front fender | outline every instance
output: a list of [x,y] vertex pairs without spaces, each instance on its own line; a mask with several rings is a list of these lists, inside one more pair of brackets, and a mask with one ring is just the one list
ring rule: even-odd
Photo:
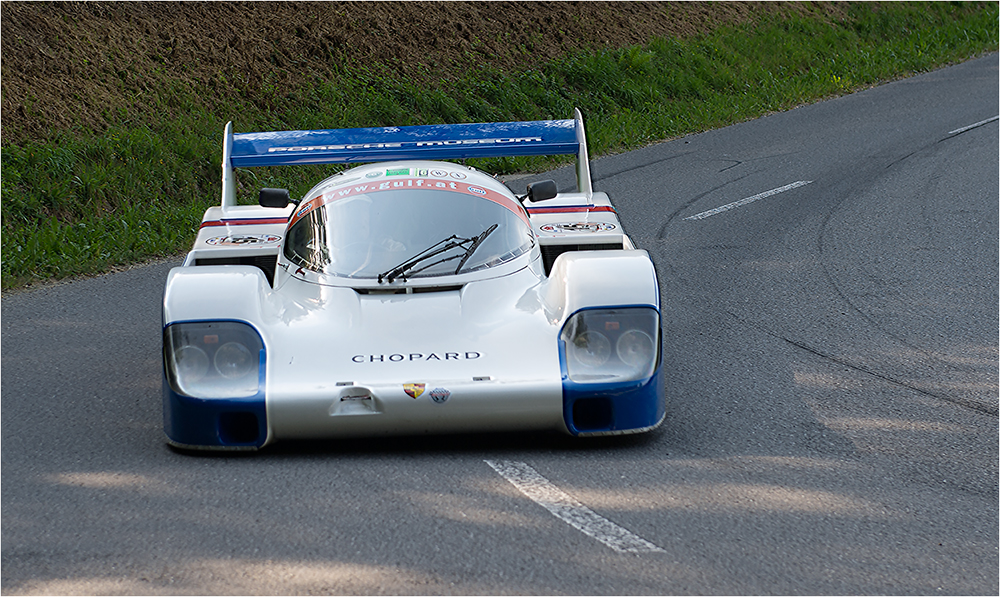
[[221,319],[228,320],[240,320],[252,323],[261,321],[266,311],[271,310],[277,300],[264,273],[257,267],[246,265],[223,265],[215,266],[177,267],[172,269],[167,278],[163,301],[163,325],[180,321]]
[[[562,253],[555,261],[541,294],[554,319],[562,327],[573,314],[590,309],[653,308],[657,313],[659,322],[659,291],[654,265],[645,250],[600,250]],[[622,383],[576,383],[569,378],[563,348],[560,348],[564,407],[564,419],[568,430],[574,435],[607,435],[644,432],[655,428],[663,421],[666,411],[666,397],[662,373],[662,353],[658,353],[655,369],[651,377]]]
[[655,269],[647,252],[643,250],[603,250],[599,251],[576,251],[563,253],[556,259],[541,294],[546,304],[557,320],[562,321],[576,311],[587,307],[649,306],[659,310],[659,292]]

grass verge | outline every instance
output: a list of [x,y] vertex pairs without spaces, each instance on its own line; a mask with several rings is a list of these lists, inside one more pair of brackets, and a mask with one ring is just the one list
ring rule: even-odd
[[[111,267],[184,251],[192,240],[205,208],[220,201],[219,164],[224,121],[232,118],[238,131],[303,129],[568,118],[576,106],[584,112],[592,156],[632,148],[654,141],[718,127],[937,67],[997,49],[997,3],[932,3],[852,3],[837,21],[807,15],[768,20],[752,26],[730,27],[687,39],[656,39],[644,46],[572,53],[541,67],[509,73],[480,69],[431,86],[398,79],[389,65],[340,64],[330,73],[317,73],[311,82],[291,91],[266,84],[251,88],[219,75],[221,86],[232,90],[231,99],[211,112],[203,101],[209,89],[169,88],[156,92],[163,111],[140,123],[123,119],[99,135],[85,130],[62,131],[45,140],[1,147],[2,287],[6,290],[38,281],[104,271]],[[299,197],[315,181],[339,169],[335,166],[240,170],[238,194],[249,203],[261,186],[286,187]],[[496,173],[545,169],[558,164],[550,158],[512,158],[478,161],[475,165]]]

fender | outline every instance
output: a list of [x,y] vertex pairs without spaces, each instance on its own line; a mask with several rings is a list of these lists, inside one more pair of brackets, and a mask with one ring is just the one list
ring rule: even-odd
[[646,250],[602,250],[598,251],[577,251],[562,253],[554,262],[548,280],[544,282],[540,293],[547,307],[553,312],[555,319],[562,321],[581,308],[600,306],[638,306],[647,305],[659,310],[659,291],[653,264]]
[[163,325],[179,321],[206,320],[216,319],[225,320],[240,320],[252,323],[261,322],[267,312],[273,311],[278,300],[264,274],[259,268],[247,265],[222,265],[218,266],[176,267],[171,270],[167,278],[163,301]]

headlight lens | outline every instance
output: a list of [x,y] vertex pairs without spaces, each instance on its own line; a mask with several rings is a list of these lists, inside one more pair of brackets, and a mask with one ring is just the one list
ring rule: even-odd
[[174,391],[189,396],[203,398],[232,398],[253,396],[258,393],[263,342],[252,326],[238,322],[198,322],[172,324],[164,331],[164,361],[167,378]]
[[606,363],[611,355],[611,343],[605,335],[595,331],[585,331],[574,338],[568,346],[569,356],[585,367],[598,367]]
[[655,355],[655,346],[653,340],[646,332],[636,329],[632,329],[623,333],[619,338],[616,344],[616,354],[622,362],[632,367],[640,368],[651,361]]
[[653,374],[658,360],[659,344],[659,315],[655,309],[644,307],[637,308],[584,310],[573,315],[564,326],[561,336],[568,376],[572,381],[580,383],[599,383],[631,381],[646,378]]
[[174,364],[179,376],[192,381],[199,381],[209,372],[209,359],[205,351],[195,346],[186,345],[178,348],[174,353]]
[[248,348],[239,342],[228,342],[220,347],[215,353],[214,362],[215,367],[219,374],[228,379],[239,379],[244,377],[255,369],[256,361]]

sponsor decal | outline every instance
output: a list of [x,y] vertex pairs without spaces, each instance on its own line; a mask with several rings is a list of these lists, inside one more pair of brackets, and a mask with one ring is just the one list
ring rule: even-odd
[[411,173],[409,168],[399,168],[397,169],[388,169],[386,172],[386,176],[390,177],[395,176],[407,176]]
[[430,175],[434,177],[440,178],[444,178],[447,177],[448,173],[447,171],[439,169],[435,169],[430,171]]
[[467,178],[467,174],[460,172],[452,172],[450,175],[452,178],[460,180]]
[[404,392],[412,398],[416,399],[424,392],[426,384],[422,383],[409,383],[403,385]]
[[452,393],[448,390],[443,388],[436,388],[431,390],[429,394],[432,401],[436,403],[441,404],[446,403]]
[[352,362],[360,364],[365,363],[390,363],[413,362],[457,361],[474,360],[480,358],[482,354],[476,351],[465,351],[463,352],[400,353],[388,354],[357,354],[351,357]]
[[402,145],[413,145],[417,147],[451,146],[470,145],[494,145],[498,144],[502,145],[521,144],[539,142],[543,141],[542,137],[525,137],[521,138],[498,138],[476,139],[449,140],[437,141],[421,141],[414,143],[405,143]]
[[232,235],[209,238],[205,243],[215,246],[246,246],[275,244],[281,241],[282,236],[270,234],[244,234],[240,235]]
[[[439,180],[432,178],[407,177],[383,181],[332,188],[305,203],[293,217],[289,225],[295,224],[309,210],[343,198],[364,194],[369,194],[383,191],[403,189],[412,190],[439,190],[456,191],[461,193],[485,198],[506,208],[514,213],[524,222],[528,224],[528,219],[523,209],[517,201],[497,191],[475,187],[465,186],[453,180]],[[431,170],[431,176],[435,175],[436,170]],[[441,171],[446,178],[448,172]]]
[[298,218],[303,216],[319,205],[319,204],[315,199],[303,205],[295,217]]
[[429,170],[427,169],[417,169],[416,174],[416,176],[421,176],[425,177],[429,175]]
[[380,177],[383,173],[380,171],[374,171],[367,174],[366,173],[366,177],[371,179]]
[[397,149],[403,147],[403,143],[395,142],[397,143],[388,142],[390,143],[375,143],[341,144],[283,147],[274,147],[268,148],[268,153],[283,153],[292,152],[297,153],[301,152],[322,151],[337,151],[348,150],[371,149]]
[[572,223],[564,223],[548,224],[540,226],[540,230],[544,232],[553,233],[559,232],[568,233],[593,233],[613,230],[617,227],[614,224],[594,222],[576,222]]
[[420,141],[373,143],[343,144],[316,145],[310,146],[274,147],[268,148],[268,153],[295,153],[321,151],[346,151],[364,149],[389,149],[455,146],[472,145],[524,145],[543,141],[542,137],[523,137],[519,138],[499,138],[465,139],[430,141]]

